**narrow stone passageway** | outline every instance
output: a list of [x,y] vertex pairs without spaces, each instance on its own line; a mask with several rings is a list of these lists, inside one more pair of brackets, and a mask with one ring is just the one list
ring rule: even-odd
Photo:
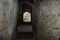
[[60,0],[0,0],[0,40],[60,40]]

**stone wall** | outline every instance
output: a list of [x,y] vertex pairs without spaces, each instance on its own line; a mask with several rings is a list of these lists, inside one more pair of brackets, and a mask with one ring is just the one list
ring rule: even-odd
[[60,31],[60,0],[42,0],[41,2],[37,2],[37,11],[38,9],[37,14],[39,15],[38,18],[37,30],[37,34],[38,34],[37,38],[41,40],[59,40],[59,34],[60,36],[59,32],[60,33],[59,29]]
[[15,0],[16,1],[12,0],[0,0],[0,38],[1,36],[4,40],[5,39],[9,37],[11,37],[12,34],[14,30],[16,22],[17,9],[17,1]]

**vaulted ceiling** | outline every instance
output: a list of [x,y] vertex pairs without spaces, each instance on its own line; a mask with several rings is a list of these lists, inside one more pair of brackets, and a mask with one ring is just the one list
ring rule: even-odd
[[20,2],[24,1],[28,1],[34,4],[34,0],[17,0]]

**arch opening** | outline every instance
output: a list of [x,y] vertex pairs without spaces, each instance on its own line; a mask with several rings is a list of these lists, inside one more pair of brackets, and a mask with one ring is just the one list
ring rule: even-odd
[[31,13],[26,11],[26,12],[23,13],[23,22],[31,22]]

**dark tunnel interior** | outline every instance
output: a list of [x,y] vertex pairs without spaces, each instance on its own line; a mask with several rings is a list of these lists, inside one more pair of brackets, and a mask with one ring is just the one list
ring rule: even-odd
[[20,39],[24,39],[28,40],[32,39],[30,40],[34,39],[34,36],[32,26],[33,28],[32,23],[32,5],[30,4],[34,4],[34,1],[32,0],[18,0],[17,3],[18,3],[18,7],[17,20],[16,26],[14,34],[15,37],[13,37],[14,40],[17,39],[15,40]]
[[60,0],[0,0],[0,40],[60,40]]

